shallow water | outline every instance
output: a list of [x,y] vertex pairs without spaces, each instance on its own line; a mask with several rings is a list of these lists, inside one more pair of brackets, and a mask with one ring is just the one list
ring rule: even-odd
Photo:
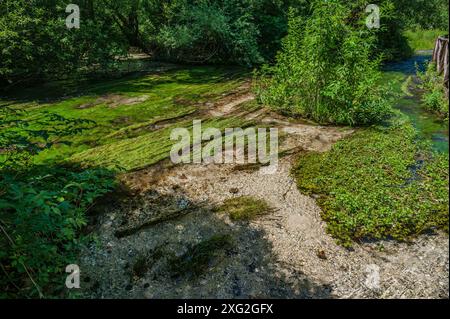
[[[408,116],[419,133],[421,137],[430,142],[435,151],[449,153],[449,135],[448,122],[440,119],[434,114],[426,111],[417,92],[412,92],[413,96],[407,96],[406,93],[396,103],[395,107]],[[414,56],[408,60],[391,63],[385,66],[384,70],[388,72],[397,72],[405,75],[405,79],[416,74],[416,64],[419,70],[423,70],[426,62],[431,60],[431,51],[429,51],[424,54]]]

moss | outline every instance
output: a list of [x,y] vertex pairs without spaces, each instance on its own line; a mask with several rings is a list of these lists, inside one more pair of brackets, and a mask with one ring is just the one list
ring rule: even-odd
[[[185,127],[192,133],[192,121],[183,121],[165,128],[133,138],[125,138],[116,142],[92,148],[74,155],[69,160],[73,162],[78,162],[88,166],[94,165],[98,165],[111,168],[120,168],[128,171],[137,170],[149,166],[169,157],[172,146],[178,142],[170,140],[170,134],[172,129]],[[245,128],[253,123],[237,117],[224,118],[213,119],[202,122],[202,128],[206,129],[210,127],[219,128],[223,133],[225,128],[232,127],[240,127]]]
[[216,262],[224,256],[224,253],[232,248],[232,243],[230,235],[215,235],[210,238],[197,244],[190,246],[184,254],[178,257],[174,257],[169,260],[169,268],[173,276],[186,276],[192,278],[196,278],[206,271],[215,260]]
[[239,107],[242,111],[247,112],[256,112],[256,111],[261,109],[261,105],[256,102],[258,101],[254,100],[253,100],[246,102],[242,103]]
[[[144,136],[155,130],[154,124],[163,121],[179,121],[182,117],[195,113],[203,103],[223,98],[222,94],[234,90],[245,81],[246,70],[237,68],[228,68],[205,66],[199,67],[180,68],[159,74],[135,75],[118,79],[80,83],[60,83],[61,88],[55,83],[46,84],[41,87],[20,90],[0,99],[0,103],[5,104],[12,103],[13,108],[26,111],[17,117],[33,119],[30,129],[52,129],[53,121],[43,121],[44,114],[55,114],[64,118],[94,121],[92,126],[76,134],[64,137],[64,141],[42,152],[33,159],[36,164],[46,164],[67,159],[76,154],[85,152],[104,145],[106,150],[110,144],[112,151],[117,145],[122,146],[121,140]],[[146,136],[148,144],[160,143],[165,136],[165,131]],[[122,98],[138,98],[136,103],[129,104],[125,103],[121,104]],[[152,154],[156,157],[148,159],[150,164],[161,158],[160,154]],[[120,104],[112,106],[108,101],[116,97],[120,98],[116,102]],[[90,107],[80,108],[83,104]],[[153,150],[157,153],[161,150]]]
[[133,277],[140,278],[142,278],[148,270],[149,268],[147,255],[139,255],[135,261],[132,268],[132,273]]
[[318,203],[323,210],[322,217],[327,223],[327,231],[345,246],[351,246],[352,240],[393,238],[402,241],[424,232],[438,228],[448,229],[448,154],[437,154],[416,143],[416,132],[409,123],[398,119],[388,127],[375,127],[359,131],[350,137],[335,144],[330,152],[321,154],[313,153],[305,155],[299,159],[294,171],[299,189],[305,194],[319,194]]
[[250,220],[255,218],[258,216],[266,214],[271,210],[270,206],[263,200],[259,199],[249,196],[242,196],[225,200],[223,204],[216,210],[219,212],[228,214],[232,220]]

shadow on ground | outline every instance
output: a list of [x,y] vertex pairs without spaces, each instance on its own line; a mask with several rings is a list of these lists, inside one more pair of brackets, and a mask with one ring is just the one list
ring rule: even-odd
[[113,73],[99,77],[87,77],[79,76],[67,79],[50,81],[43,84],[39,82],[0,88],[0,98],[17,103],[52,103],[72,98],[83,96],[101,96],[107,94],[147,93],[159,86],[182,85],[202,85],[226,83],[231,80],[242,80],[249,76],[249,70],[239,67],[231,68],[223,66],[191,66],[189,67],[166,63],[152,63],[138,71],[124,73],[120,72]]
[[178,188],[163,194],[153,191],[124,202],[114,209],[108,210],[98,218],[97,226],[98,242],[84,251],[81,266],[83,295],[90,298],[330,298],[331,290],[329,286],[312,282],[303,274],[289,265],[278,263],[264,232],[251,222],[233,222],[224,214],[218,214],[209,203],[193,203]]

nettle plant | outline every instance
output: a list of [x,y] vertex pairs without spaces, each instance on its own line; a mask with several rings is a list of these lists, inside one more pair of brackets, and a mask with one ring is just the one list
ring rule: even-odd
[[50,113],[38,118],[27,118],[24,114],[11,106],[3,105],[0,109],[0,270],[0,283],[3,287],[0,297],[14,296],[27,297],[57,296],[61,293],[64,285],[64,271],[66,266],[76,261],[78,250],[84,239],[79,234],[80,229],[86,225],[86,213],[99,197],[112,190],[115,185],[113,172],[100,168],[82,170],[72,165],[53,164],[43,165],[33,165],[33,156],[59,143],[64,143],[64,137],[78,133],[96,124],[82,119],[69,119]]

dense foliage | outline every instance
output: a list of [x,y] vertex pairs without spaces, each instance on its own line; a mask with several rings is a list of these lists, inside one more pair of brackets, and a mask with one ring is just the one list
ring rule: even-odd
[[114,176],[110,171],[99,169],[90,169],[82,171],[78,171],[65,167],[37,167],[30,171],[23,172],[20,174],[3,172],[0,181],[0,225],[2,233],[0,237],[0,261],[2,273],[0,282],[3,288],[0,297],[20,296],[24,297],[35,296],[54,296],[64,291],[64,279],[65,267],[70,264],[77,263],[77,255],[83,240],[79,233],[82,227],[86,225],[87,219],[86,211],[94,204],[95,199],[111,190],[114,185]]
[[421,87],[424,91],[422,98],[425,106],[431,111],[439,114],[444,119],[448,120],[449,112],[449,101],[445,91],[443,76],[438,74],[436,70],[436,63],[429,63],[425,71],[423,72],[418,72],[418,75],[421,81]]
[[[80,8],[80,29],[67,29],[65,23],[67,2],[60,0],[1,0],[0,5],[0,86],[20,82],[70,76],[80,72],[106,73],[117,68],[118,58],[125,55],[130,48],[135,47],[150,54],[154,58],[187,63],[232,63],[250,66],[272,61],[280,47],[282,38],[287,34],[288,14],[289,8],[295,8],[298,16],[305,18],[310,17],[312,3],[327,1],[305,0],[95,0],[82,0],[77,2]],[[396,59],[410,54],[403,32],[405,28],[445,28],[448,17],[448,0],[374,0],[381,8],[381,29],[377,34],[375,53],[384,53],[386,59]],[[361,0],[349,2],[339,1],[359,16],[363,15],[368,2]],[[323,14],[334,14],[330,11]]]
[[[142,18],[147,22],[143,27],[142,37],[145,45],[153,49],[153,53],[162,58],[185,62],[229,62],[247,65],[254,65],[272,57],[279,47],[280,38],[286,33],[286,12],[287,6],[291,1],[282,0],[278,1],[225,0],[207,1],[195,1],[180,0],[172,1],[168,5],[160,1],[150,1],[153,5],[146,5]],[[151,19],[155,16],[164,17],[164,19]]]
[[118,57],[123,56],[130,47],[136,47],[148,53],[155,58],[182,62],[199,63],[228,62],[246,65],[255,65],[273,57],[278,49],[281,38],[285,35],[287,26],[286,8],[291,4],[297,7],[303,7],[307,1],[271,0],[258,1],[248,0],[175,0],[171,1],[149,0],[85,0],[78,2],[80,9],[80,29],[67,29],[65,20],[68,15],[65,10],[68,3],[61,0],[2,0],[0,4],[0,87],[19,81],[36,81],[44,79],[69,76],[76,72],[106,72],[117,67]]
[[353,239],[368,239],[393,238],[399,240],[406,240],[415,235],[437,228],[448,229],[448,198],[449,192],[448,177],[448,154],[434,154],[420,147],[415,141],[416,133],[410,124],[398,121],[388,128],[383,127],[373,128],[356,133],[349,138],[336,144],[330,152],[319,154],[308,154],[300,159],[295,170],[299,188],[303,193],[320,195],[318,202],[323,210],[322,216],[327,223],[327,231],[341,243],[350,246]]
[[[65,21],[67,14],[65,10],[67,3],[61,0],[2,0],[0,4],[0,86],[22,81],[33,82],[44,79],[66,77],[75,73],[94,69],[104,72],[113,67],[116,62],[114,57],[126,53],[126,45],[111,19],[105,12],[101,3],[95,2],[96,16],[87,14],[86,4],[81,6],[82,19],[82,29],[67,29]],[[84,1],[85,4],[90,1]]]
[[401,12],[403,5],[394,0],[381,0],[374,2],[380,6],[380,28],[375,33],[375,46],[373,52],[374,57],[379,56],[385,61],[392,61],[401,60],[409,57],[414,53],[408,42],[405,32],[407,25],[406,21]]
[[358,20],[353,23],[347,23],[354,17],[351,9],[335,1],[319,2],[315,3],[313,15],[307,20],[292,10],[290,16],[289,33],[283,44],[283,52],[278,56],[276,67],[266,67],[259,81],[258,93],[260,101],[282,111],[310,118],[321,123],[334,123],[354,125],[362,125],[381,121],[390,113],[390,107],[383,91],[375,86],[381,74],[378,70],[379,60],[371,58],[375,37],[362,21]]
[[[8,106],[2,105],[0,109],[0,264],[1,271],[0,283],[3,288],[0,297],[55,296],[63,290],[63,276],[66,266],[74,262],[83,239],[79,233],[82,227],[86,225],[87,217],[86,213],[96,199],[114,188],[114,174],[110,171],[98,168],[83,171],[70,166],[52,165],[39,166],[33,165],[33,156],[58,143],[64,144],[66,137],[80,132],[92,123],[86,120],[66,119],[55,114],[45,114],[38,118],[30,118]],[[51,122],[52,126],[45,125]]]
[[402,19],[408,28],[437,29],[448,29],[449,9],[449,0],[395,0],[394,2],[398,10],[400,19]]

